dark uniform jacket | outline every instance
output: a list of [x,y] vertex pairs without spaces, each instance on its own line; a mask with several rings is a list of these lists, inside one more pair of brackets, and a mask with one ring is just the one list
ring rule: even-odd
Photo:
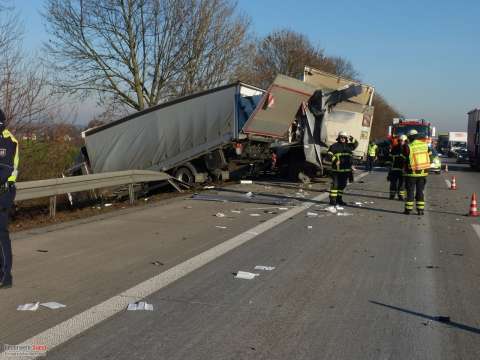
[[343,143],[337,142],[332,144],[328,150],[328,154],[332,162],[331,169],[334,172],[352,172],[352,159],[353,151],[358,147],[358,141],[354,140],[353,142],[349,142]]
[[390,150],[388,164],[390,167],[390,171],[401,172],[403,171],[406,165],[406,157],[404,154],[404,150],[402,146],[400,145],[396,145]]

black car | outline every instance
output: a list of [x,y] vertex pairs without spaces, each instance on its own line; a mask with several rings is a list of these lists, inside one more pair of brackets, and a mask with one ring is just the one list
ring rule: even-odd
[[456,162],[459,163],[469,163],[468,152],[466,149],[462,149],[458,151],[456,155]]

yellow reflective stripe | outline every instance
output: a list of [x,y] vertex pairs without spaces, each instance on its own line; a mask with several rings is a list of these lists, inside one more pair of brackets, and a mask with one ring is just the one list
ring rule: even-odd
[[409,162],[410,166],[413,171],[425,170],[430,168],[430,162],[429,151],[428,146],[424,143],[419,141],[415,141],[409,145],[410,151]]
[[16,145],[14,158],[13,169],[12,173],[8,179],[6,180],[9,182],[16,182],[16,180],[18,175],[19,157],[19,149],[18,142],[17,140],[9,130],[5,129],[6,130],[3,130],[2,134],[4,138],[10,138],[15,144]]

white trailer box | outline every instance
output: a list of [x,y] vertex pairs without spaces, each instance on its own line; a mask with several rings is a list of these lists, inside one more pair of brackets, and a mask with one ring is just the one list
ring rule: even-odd
[[363,91],[358,95],[348,100],[337,104],[332,110],[325,113],[321,131],[321,140],[327,147],[336,142],[337,136],[340,131],[345,131],[359,141],[359,145],[354,152],[354,156],[358,158],[365,158],[367,151],[373,119],[373,108],[372,104],[374,93],[374,89],[372,86],[361,84],[357,82],[331,74],[306,66],[304,69],[304,74],[303,81],[310,84],[326,93],[337,90],[344,89],[350,85],[361,85]]

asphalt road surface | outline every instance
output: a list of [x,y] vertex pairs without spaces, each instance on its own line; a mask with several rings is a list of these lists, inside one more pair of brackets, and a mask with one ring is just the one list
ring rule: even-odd
[[[154,311],[102,311],[102,321],[48,351],[47,359],[411,359],[480,359],[480,241],[479,218],[467,217],[472,191],[480,192],[480,173],[469,171],[468,167],[449,164],[450,172],[428,177],[425,217],[403,215],[403,202],[388,200],[386,172],[378,169],[350,186],[344,199],[350,204],[337,215],[325,210],[326,202],[320,188],[305,189],[310,197],[317,196],[308,209],[298,206],[283,213],[279,206],[178,200],[159,206],[45,232],[25,234],[14,241],[17,287],[0,293],[1,310],[0,341],[7,344],[20,343],[82,312],[94,318],[97,313],[92,307],[116,295],[129,296],[127,289],[145,289],[136,284],[159,285],[158,278],[186,262],[191,271],[178,270],[175,278],[143,298],[154,306]],[[37,300],[62,302],[68,305],[65,309],[22,313],[15,311],[16,304]],[[235,279],[233,274],[239,270],[260,273],[252,280]],[[456,175],[458,190],[449,190],[445,181]],[[218,254],[193,266],[209,249]],[[275,266],[273,271],[253,270],[256,265]],[[230,251],[218,248],[234,241],[236,245]],[[49,253],[34,252],[40,246],[49,247]],[[211,216],[220,211],[229,215],[224,218]],[[155,259],[162,262],[160,266],[148,264]]]

